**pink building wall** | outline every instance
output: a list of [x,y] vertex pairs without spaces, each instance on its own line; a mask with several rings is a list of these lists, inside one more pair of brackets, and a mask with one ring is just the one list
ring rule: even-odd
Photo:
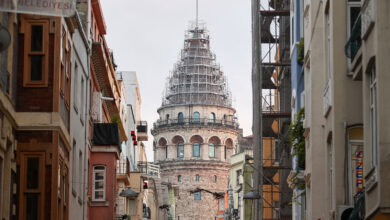
[[[90,169],[89,181],[90,181],[89,187],[90,197],[91,199],[89,207],[89,216],[91,220],[111,220],[109,219],[115,220],[116,218],[115,204],[116,192],[116,177],[117,153],[111,152],[91,152]],[[93,171],[93,167],[96,165],[102,165],[106,167],[106,175],[105,202],[97,202],[92,200]]]

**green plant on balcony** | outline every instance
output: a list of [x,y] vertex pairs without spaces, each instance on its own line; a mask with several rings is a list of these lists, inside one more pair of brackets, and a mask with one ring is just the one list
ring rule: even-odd
[[297,60],[298,64],[302,65],[304,60],[304,38],[301,38],[298,44],[297,53]]
[[294,154],[293,153],[294,157],[296,155],[298,159],[298,168],[301,169],[305,169],[305,141],[304,132],[305,130],[303,126],[304,114],[304,108],[302,108],[298,111],[296,120],[294,123],[290,124],[289,133],[289,141],[293,150]]
[[113,116],[111,120],[112,123],[118,123],[119,125],[120,120],[118,115],[117,114],[113,115]]

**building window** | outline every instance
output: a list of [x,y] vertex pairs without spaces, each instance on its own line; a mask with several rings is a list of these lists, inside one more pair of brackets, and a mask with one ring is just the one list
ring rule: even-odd
[[194,200],[201,200],[201,192],[199,191],[197,192],[195,192],[194,195]]
[[166,114],[166,118],[167,124],[169,121],[169,119],[170,115],[168,114]]
[[360,195],[364,193],[364,176],[363,172],[364,164],[364,151],[363,142],[364,144],[363,135],[363,127],[357,126],[359,127],[353,127],[348,129],[348,142],[349,154],[348,158],[349,162],[348,170],[349,184],[349,197],[350,201],[354,201],[354,197]]
[[22,24],[25,32],[24,41],[25,50],[24,52],[24,56],[26,63],[24,66],[23,86],[48,86],[48,79],[49,47],[49,21],[45,20],[29,20]]
[[[167,160],[168,156],[168,146],[166,146],[165,149],[165,157]],[[179,154],[178,153],[178,155],[179,155]]]
[[225,161],[227,157],[227,148],[228,147],[224,146],[224,157]]
[[219,201],[219,211],[224,211],[225,209],[225,198],[220,198]]
[[[76,194],[76,187],[77,178],[76,180],[77,174],[77,159],[76,161],[77,155],[77,145],[75,140],[73,140],[72,158],[72,191],[73,189],[72,194],[73,192],[75,196]],[[81,163],[81,161],[78,162]]]
[[181,175],[178,175],[177,180],[179,182],[181,182]]
[[198,143],[193,143],[193,157],[200,157],[200,144]]
[[240,169],[236,171],[236,185],[239,185],[240,183],[240,177],[242,174],[242,170]]
[[196,174],[195,177],[195,181],[198,182],[199,182],[200,179],[199,174]]
[[178,123],[180,124],[184,123],[184,117],[182,112],[181,112],[179,113],[178,114]]
[[76,113],[78,111],[79,103],[79,87],[78,89],[79,85],[77,84],[79,84],[78,79],[78,65],[79,64],[75,63],[74,70],[74,78],[73,76],[74,80],[73,85],[74,93],[73,91],[74,97],[73,96],[74,100],[74,108],[76,109]]
[[217,176],[215,174],[213,177],[213,182],[217,182]]
[[210,143],[209,146],[209,156],[210,158],[214,158],[215,156],[215,145],[212,143]]
[[84,123],[85,115],[84,116],[85,112],[85,91],[86,93],[85,88],[85,81],[83,76],[81,76],[81,96],[80,100],[81,98],[80,105],[80,118],[83,123]]
[[193,115],[193,122],[196,123],[200,123],[200,116],[199,112],[194,112]]
[[79,198],[82,198],[83,190],[82,191],[83,187],[83,181],[84,183],[83,178],[83,155],[82,151],[79,151],[79,169],[78,167],[79,171],[79,179],[78,183],[79,189]]
[[333,172],[333,154],[332,150],[333,150],[332,144],[332,140],[330,140],[330,141],[328,144],[328,170],[329,184],[328,182],[329,190],[329,205],[332,210],[333,207]]
[[93,198],[91,199],[98,201],[104,201],[105,199],[105,188],[106,183],[105,182],[106,174],[105,170],[106,171],[104,166],[99,165],[93,167],[93,192],[92,190],[93,196],[92,194]]
[[213,113],[210,113],[209,123],[210,122],[211,123],[215,123],[215,113],[211,112]]
[[182,158],[184,157],[184,143],[178,143],[177,148],[177,157]]
[[378,139],[377,128],[377,83],[376,72],[375,67],[371,69],[370,80],[370,126],[371,146],[371,165],[372,167],[376,167],[378,163],[377,146]]
[[45,171],[44,160],[44,153],[22,153],[21,158],[21,180],[20,178],[21,186],[21,195],[23,195],[23,199],[21,202],[23,205],[22,215],[22,219],[41,219],[43,214],[43,202],[42,198],[44,187],[45,189],[44,182]]

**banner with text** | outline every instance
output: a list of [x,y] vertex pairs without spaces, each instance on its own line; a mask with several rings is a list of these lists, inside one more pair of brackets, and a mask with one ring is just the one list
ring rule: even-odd
[[74,15],[75,11],[75,0],[0,0],[0,11],[20,13],[24,13],[40,15],[55,16],[69,17]]

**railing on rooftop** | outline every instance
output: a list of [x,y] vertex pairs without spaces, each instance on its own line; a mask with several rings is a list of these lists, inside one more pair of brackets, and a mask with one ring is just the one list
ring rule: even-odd
[[183,119],[178,119],[160,120],[154,123],[153,128],[154,129],[176,126],[192,125],[213,126],[218,126],[232,128],[238,128],[238,123],[235,123],[237,122],[231,120],[203,118],[181,118]]
[[354,60],[354,59],[362,44],[361,33],[361,16],[360,14],[353,25],[351,32],[350,37],[346,45],[345,46],[345,52],[346,56],[352,60]]

